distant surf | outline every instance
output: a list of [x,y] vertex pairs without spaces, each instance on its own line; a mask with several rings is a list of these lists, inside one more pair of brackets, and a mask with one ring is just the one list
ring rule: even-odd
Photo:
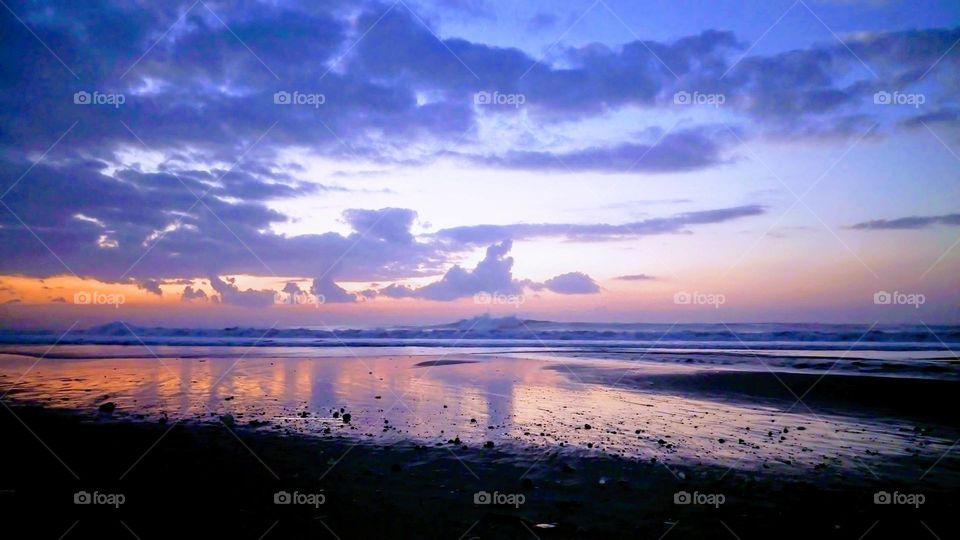
[[487,347],[506,346],[550,347],[579,345],[600,346],[645,346],[718,349],[743,348],[826,350],[903,350],[960,351],[960,325],[883,325],[795,323],[717,323],[687,324],[558,322],[523,319],[515,316],[498,318],[484,315],[447,324],[418,326],[399,326],[372,328],[322,328],[310,327],[265,329],[252,327],[204,328],[179,328],[145,327],[116,322],[62,334],[54,330],[0,330],[0,343],[125,344],[205,345],[314,346],[332,347],[399,346]]

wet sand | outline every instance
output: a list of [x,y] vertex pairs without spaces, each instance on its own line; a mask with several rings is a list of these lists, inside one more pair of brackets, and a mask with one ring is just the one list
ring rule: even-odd
[[[769,388],[781,384],[770,373],[715,372],[671,366],[639,366],[625,362],[458,354],[306,358],[260,350],[245,357],[222,348],[215,357],[182,347],[148,359],[135,354],[39,361],[29,356],[0,355],[0,389],[7,393],[2,418],[11,458],[4,460],[4,501],[16,508],[57,508],[58,519],[46,522],[57,537],[78,519],[93,532],[122,520],[141,538],[159,537],[192,512],[215,527],[257,538],[277,521],[268,538],[296,537],[299,532],[341,537],[639,537],[735,537],[810,535],[857,539],[880,519],[868,538],[922,533],[927,525],[942,538],[950,537],[960,467],[951,446],[957,439],[956,421],[946,414],[925,415],[922,406],[879,417],[869,404],[858,410],[855,404],[875,390],[868,381],[859,395],[827,375],[809,395],[815,411],[789,403]],[[72,504],[71,495],[79,489],[123,492],[129,501],[117,510]],[[273,492],[314,493],[321,488],[325,499],[318,507],[273,504]],[[923,494],[918,507],[873,504],[875,492]],[[524,498],[522,505],[476,505],[472,497],[479,492]],[[683,492],[714,502],[722,494],[723,504],[675,504],[674,497]],[[951,391],[926,389],[955,382],[930,380],[922,392],[934,403]],[[782,372],[789,384],[810,382]]]

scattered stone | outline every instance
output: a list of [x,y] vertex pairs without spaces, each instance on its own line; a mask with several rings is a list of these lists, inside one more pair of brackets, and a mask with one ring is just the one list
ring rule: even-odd
[[115,403],[111,402],[107,402],[102,404],[98,407],[99,412],[107,414],[112,414],[116,408]]
[[495,446],[493,441],[486,441],[484,444],[484,448],[492,448]]
[[343,423],[350,423],[352,417],[350,413],[345,413],[342,415],[342,419]]
[[720,444],[724,444],[726,441],[727,440],[723,438],[719,438],[718,441]]
[[590,424],[584,424],[584,429],[587,430],[591,429],[592,428]]

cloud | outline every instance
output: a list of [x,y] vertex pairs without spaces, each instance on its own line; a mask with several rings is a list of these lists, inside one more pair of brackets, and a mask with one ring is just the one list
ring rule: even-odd
[[472,270],[467,270],[456,264],[447,271],[440,280],[419,288],[412,288],[394,284],[379,290],[385,296],[396,298],[422,298],[430,300],[447,301],[470,296],[482,292],[493,294],[517,294],[523,286],[512,278],[513,258],[505,256],[512,249],[512,242],[508,240],[487,247],[485,258]]
[[470,161],[479,165],[528,170],[569,172],[592,171],[615,173],[641,172],[660,173],[690,171],[718,165],[727,161],[721,155],[721,141],[724,137],[716,135],[714,130],[694,130],[690,129],[668,134],[649,144],[626,143],[605,147],[593,147],[565,152],[512,150],[505,153],[482,156],[468,156]]
[[328,276],[322,276],[313,280],[311,288],[311,293],[317,297],[322,303],[350,303],[358,301],[356,295],[348,292],[337,284]]
[[[345,235],[332,232],[287,236],[272,232],[272,225],[288,221],[287,216],[269,207],[270,189],[278,189],[265,176],[256,192],[267,198],[261,200],[232,198],[229,191],[212,191],[200,201],[196,198],[211,187],[192,175],[150,173],[124,168],[108,176],[100,162],[67,160],[33,167],[28,181],[18,183],[5,195],[4,202],[12,212],[0,212],[0,273],[45,277],[70,271],[110,282],[152,280],[229,274],[304,276],[316,276],[328,271],[335,278],[346,275],[355,280],[394,279],[438,274],[447,257],[433,245],[414,241],[409,229],[417,213],[411,210],[390,208],[378,210],[347,210],[345,220],[357,228]],[[15,179],[29,166],[0,161],[0,178]],[[108,250],[97,245],[104,228],[111,230],[119,245]],[[64,263],[50,256],[29,230],[40,231],[44,242]],[[76,220],[77,214],[88,216],[91,220]],[[28,221],[27,229],[20,219]]]
[[549,279],[544,282],[544,286],[550,291],[561,294],[594,294],[600,292],[600,286],[589,276],[581,272],[569,272]]
[[413,243],[414,239],[410,229],[417,216],[416,211],[400,208],[384,208],[378,210],[348,209],[343,214],[344,219],[354,230],[377,239],[397,243]]
[[189,285],[185,287],[181,296],[181,302],[188,302],[196,300],[201,301],[208,301],[208,297],[205,291],[201,289],[195,289]]
[[[24,156],[44,151],[74,122],[67,144],[52,150],[50,159],[73,155],[112,163],[132,146],[161,154],[168,174],[197,163],[231,162],[257,142],[245,159],[251,169],[280,176],[277,152],[296,146],[333,159],[361,158],[388,164],[415,158],[422,147],[431,155],[438,143],[474,131],[482,114],[472,103],[472,95],[480,90],[524,93],[531,115],[565,123],[631,108],[678,111],[671,98],[679,90],[727,95],[724,111],[752,123],[758,132],[802,137],[850,131],[878,114],[876,106],[857,112],[878,89],[908,87],[937,62],[927,81],[932,96],[955,103],[957,55],[944,55],[960,36],[958,28],[861,33],[845,38],[845,45],[830,42],[776,54],[741,56],[749,46],[730,31],[707,30],[668,41],[638,39],[615,45],[591,43],[576,47],[558,46],[550,58],[540,59],[516,48],[495,46],[454,36],[438,38],[428,21],[458,13],[474,17],[491,12],[485,2],[459,0],[455,4],[427,2],[415,7],[431,13],[415,14],[406,6],[374,2],[236,2],[205,6],[182,0],[159,6],[102,1],[93,5],[10,1],[11,10],[30,24],[30,31],[14,17],[0,18],[0,30],[7,40],[0,61],[8,68],[0,104],[0,146]],[[621,141],[600,148],[595,142],[563,152],[547,147],[486,158],[503,166],[528,167],[556,155],[587,166],[600,164],[605,154],[624,162],[644,151],[644,143]],[[330,187],[298,184],[288,178],[268,186],[254,177],[251,184],[239,170],[217,187],[238,197],[293,196]],[[103,107],[74,105],[72,98],[76,91],[124,94],[126,103],[107,114]],[[272,97],[279,91],[323,94],[326,107],[277,106]],[[651,150],[649,171],[674,170],[684,161],[668,154],[669,143],[659,157]],[[687,165],[692,168],[722,164],[709,152]],[[539,12],[530,24],[547,26],[555,17]],[[692,155],[703,143],[677,148],[683,157]],[[850,50],[876,70],[876,78],[866,71]],[[42,43],[55,43],[56,58]]]
[[960,214],[948,214],[937,216],[912,216],[899,218],[890,220],[884,219],[874,220],[855,224],[849,227],[850,229],[869,230],[902,230],[919,229],[939,225],[955,226],[960,225]]
[[418,288],[395,284],[379,289],[378,294],[393,298],[420,298],[438,301],[450,301],[482,293],[492,295],[509,295],[520,294],[526,288],[535,290],[548,289],[559,294],[588,294],[600,292],[600,287],[587,275],[580,272],[573,272],[556,276],[543,283],[539,283],[529,280],[516,280],[512,274],[513,258],[506,256],[512,248],[512,240],[505,240],[487,247],[485,258],[471,271],[456,265],[449,269],[440,280]]
[[217,276],[213,275],[209,277],[212,288],[218,293],[216,301],[222,304],[233,305],[252,308],[260,308],[269,306],[275,304],[275,292],[268,290],[257,290],[251,289],[241,290],[235,284],[235,278],[227,278],[227,282],[222,280]]
[[614,278],[615,280],[626,281],[644,281],[655,280],[658,278],[645,274],[634,274],[630,275],[624,275],[618,276]]
[[160,288],[160,281],[152,279],[140,281],[139,280],[136,284],[139,289],[144,290],[150,293],[154,294],[158,296],[162,296],[162,291]]
[[435,236],[439,239],[466,245],[484,244],[505,239],[524,240],[539,238],[559,237],[582,242],[594,242],[633,238],[642,236],[685,232],[689,226],[722,223],[746,217],[758,216],[765,212],[764,207],[757,205],[746,205],[735,207],[681,213],[667,218],[652,218],[640,221],[617,225],[607,224],[575,224],[555,223],[492,225],[476,225],[447,228],[436,232]]
[[925,125],[942,123],[945,124],[953,124],[960,120],[960,109],[947,107],[922,114],[916,115],[901,121],[900,125],[906,127],[913,128],[922,127]]

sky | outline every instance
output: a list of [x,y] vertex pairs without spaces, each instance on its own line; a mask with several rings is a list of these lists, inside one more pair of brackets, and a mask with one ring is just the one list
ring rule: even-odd
[[712,1],[327,1],[41,2],[4,0],[0,20],[0,326],[7,328],[82,328],[115,320],[153,326],[365,326],[440,323],[485,313],[564,321],[716,322],[960,323],[960,3],[880,0]]

